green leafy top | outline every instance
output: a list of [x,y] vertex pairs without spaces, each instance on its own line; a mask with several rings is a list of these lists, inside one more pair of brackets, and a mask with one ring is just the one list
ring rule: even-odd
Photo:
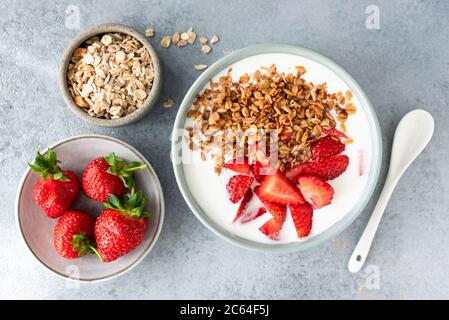
[[148,211],[144,211],[144,207],[146,204],[146,198],[141,191],[137,192],[133,192],[129,194],[124,195],[121,199],[111,193],[108,197],[108,202],[103,204],[105,207],[113,210],[118,211],[130,217],[135,218],[140,218],[149,217],[153,214]]
[[95,243],[88,239],[85,233],[81,231],[81,233],[72,235],[72,239],[71,244],[73,244],[73,246],[72,250],[74,251],[78,251],[78,255],[79,257],[84,255],[88,253],[95,254],[97,255],[101,262],[103,262],[103,258],[102,257],[95,246]]
[[125,187],[132,192],[134,188],[134,171],[141,169],[147,168],[147,165],[136,161],[128,162],[116,157],[115,153],[112,153],[104,158],[105,160],[110,166],[107,171],[109,173],[118,176],[122,181]]
[[32,171],[36,172],[40,175],[45,179],[49,177],[55,180],[60,180],[58,181],[66,182],[71,181],[63,173],[61,169],[58,165],[59,161],[57,159],[56,153],[49,147],[47,151],[44,156],[38,151],[33,164],[29,163],[28,164]]

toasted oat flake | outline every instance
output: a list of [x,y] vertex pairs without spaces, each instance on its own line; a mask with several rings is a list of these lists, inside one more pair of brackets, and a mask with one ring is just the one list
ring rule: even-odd
[[177,45],[180,39],[180,33],[178,32],[176,32],[172,35],[171,40],[174,45]]
[[219,42],[219,37],[216,35],[215,35],[211,38],[210,42],[211,44],[215,44],[215,43]]
[[205,44],[207,45],[202,45],[201,49],[204,54],[207,54],[211,52],[212,49],[209,45]]
[[204,64],[197,64],[196,66],[195,64],[195,69],[199,71],[205,70],[208,66]]
[[146,30],[145,33],[146,37],[151,38],[154,36],[155,32],[155,30],[151,28],[150,28]]
[[170,36],[166,36],[162,38],[161,42],[161,46],[164,48],[168,48],[170,46],[171,42],[171,38]]
[[163,107],[166,108],[172,108],[175,104],[173,100],[172,99],[168,99],[163,102]]
[[205,44],[209,41],[208,40],[206,37],[200,37],[199,39],[200,43],[204,45]]
[[189,34],[187,32],[183,32],[180,37],[182,40],[188,40],[189,38]]

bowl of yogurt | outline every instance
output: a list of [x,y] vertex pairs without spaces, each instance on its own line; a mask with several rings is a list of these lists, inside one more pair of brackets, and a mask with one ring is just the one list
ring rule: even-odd
[[[382,150],[380,129],[375,112],[365,93],[352,77],[343,69],[330,59],[310,49],[292,45],[264,44],[247,47],[227,55],[208,68],[194,83],[185,96],[176,118],[172,138],[172,161],[177,183],[185,200],[196,217],[213,232],[222,238],[241,247],[266,252],[288,252],[306,249],[324,242],[343,231],[355,220],[371,198],[379,176]],[[235,214],[239,207],[239,203],[232,203],[226,191],[230,180],[237,172],[224,169],[217,175],[216,162],[204,156],[202,150],[192,150],[188,147],[189,142],[185,137],[186,130],[192,126],[192,120],[189,114],[199,95],[211,89],[211,83],[215,82],[227,75],[236,82],[260,69],[274,65],[277,71],[283,74],[295,73],[300,65],[306,71],[302,77],[309,83],[324,84],[329,93],[351,92],[351,104],[358,110],[344,122],[345,133],[351,140],[345,147],[343,154],[349,159],[349,164],[342,174],[328,182],[334,191],[331,204],[313,210],[313,223],[311,229],[306,237],[299,237],[289,206],[282,227],[275,241],[259,230],[273,217],[267,212],[246,223],[235,222]],[[256,210],[264,204],[254,195],[245,210]]]

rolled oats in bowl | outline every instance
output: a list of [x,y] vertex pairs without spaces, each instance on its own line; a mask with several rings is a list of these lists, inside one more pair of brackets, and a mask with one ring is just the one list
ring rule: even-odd
[[119,32],[111,32],[97,35],[90,38],[74,50],[67,68],[66,79],[69,93],[78,107],[93,117],[105,119],[118,119],[126,116],[134,112],[143,106],[153,86],[153,82],[155,77],[153,61],[147,49],[141,42],[131,35]]

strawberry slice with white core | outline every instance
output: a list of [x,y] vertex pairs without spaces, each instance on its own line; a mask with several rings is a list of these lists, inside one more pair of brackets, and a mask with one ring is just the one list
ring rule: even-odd
[[272,202],[283,205],[288,205],[304,203],[305,202],[304,198],[301,193],[295,185],[285,177],[283,173],[278,170],[273,174],[265,176],[265,177],[260,185],[260,190],[258,195],[261,200],[265,202]]
[[250,172],[250,166],[246,157],[237,157],[224,165],[223,167],[232,171],[244,174],[249,174]]
[[289,206],[290,210],[293,221],[299,238],[303,238],[308,236],[310,234],[312,227],[313,208],[309,203],[302,204]]
[[258,208],[258,209],[246,212],[242,215],[241,224],[246,223],[254,220],[267,212],[267,208],[263,207]]
[[332,200],[334,193],[333,187],[324,180],[318,177],[312,176],[300,176],[298,179],[299,187],[302,193],[308,202],[312,204],[313,208],[318,209],[330,204]]
[[237,211],[237,213],[233,221],[234,222],[238,220],[241,216],[245,209],[247,208],[248,204],[252,198],[253,197],[253,193],[251,189],[248,189],[243,198],[241,202]]
[[269,220],[263,225],[259,228],[260,231],[273,240],[279,240],[279,235],[284,221],[281,222],[277,221],[273,218]]
[[267,221],[259,230],[270,238],[274,240],[279,240],[279,234],[285,221],[286,215],[286,206],[266,201],[261,195],[261,186],[257,186],[254,190],[254,192],[259,198],[262,202],[266,208],[271,214],[273,218]]

